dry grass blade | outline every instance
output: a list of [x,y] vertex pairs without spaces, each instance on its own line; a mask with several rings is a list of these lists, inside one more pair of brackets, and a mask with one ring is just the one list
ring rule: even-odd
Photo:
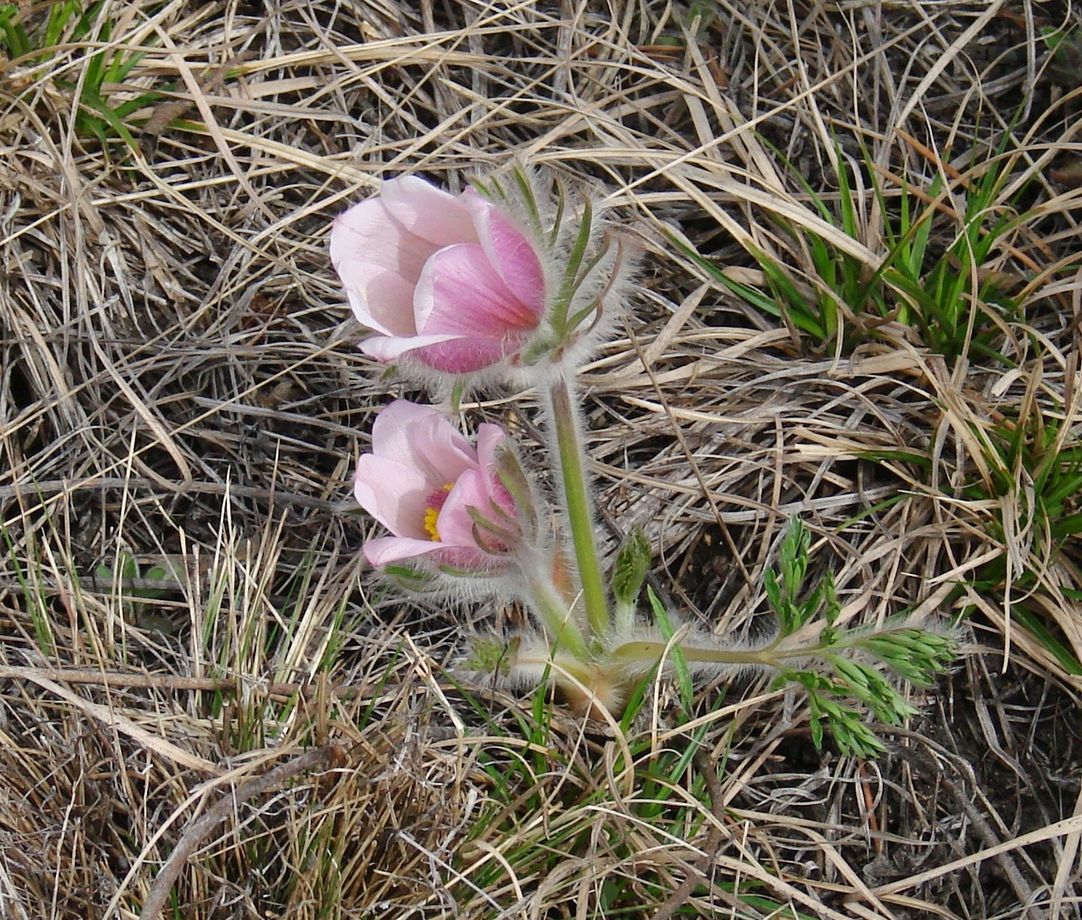
[[338,745],[330,745],[306,753],[276,767],[264,774],[248,781],[210,807],[199,819],[191,824],[178,841],[165,864],[157,875],[140,913],[141,920],[156,920],[166,909],[169,896],[173,885],[183,869],[185,862],[193,856],[200,845],[236,808],[253,798],[273,792],[299,774],[324,769],[346,759]]

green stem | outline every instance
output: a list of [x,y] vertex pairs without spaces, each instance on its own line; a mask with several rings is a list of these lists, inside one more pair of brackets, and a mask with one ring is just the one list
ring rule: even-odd
[[575,621],[569,607],[560,594],[547,578],[528,572],[529,597],[535,611],[540,617],[549,636],[552,650],[562,649],[580,660],[585,661],[588,656],[586,643],[579,626]]
[[[726,650],[688,646],[679,643],[677,647],[688,662],[761,666],[779,669],[783,660],[792,657],[807,657],[808,649],[797,649],[778,652],[769,649],[751,650]],[[611,656],[612,660],[651,666],[660,659],[668,647],[667,643],[646,640],[623,643],[613,651]]]
[[605,588],[595,541],[593,513],[585,475],[585,453],[572,404],[568,379],[562,373],[550,388],[548,406],[555,435],[566,509],[583,596],[587,622],[594,637],[603,639],[611,629]]
[[[758,665],[770,668],[777,668],[779,656],[768,652],[764,649],[753,652],[738,652],[716,648],[697,648],[692,646],[677,644],[687,661],[701,661],[719,665]],[[651,667],[664,653],[668,643],[645,640],[641,642],[626,642],[612,650],[612,659],[628,662],[639,662]]]
[[[762,666],[780,670],[792,659],[828,658],[839,651],[866,647],[867,640],[899,631],[898,629],[889,629],[874,633],[870,633],[849,637],[835,637],[828,645],[818,641],[813,645],[783,648],[779,647],[783,637],[779,637],[767,646],[752,650],[726,650],[709,647],[688,646],[678,642],[676,646],[688,662]],[[612,653],[612,659],[628,662],[635,662],[651,666],[661,658],[667,647],[667,643],[649,640],[638,640],[621,644]]]

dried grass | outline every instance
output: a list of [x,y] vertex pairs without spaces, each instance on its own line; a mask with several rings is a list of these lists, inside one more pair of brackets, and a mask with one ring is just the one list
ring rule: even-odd
[[[78,135],[76,100],[96,43],[73,39],[38,61],[0,61],[0,408],[0,538],[0,916],[18,918],[139,917],[165,864],[176,870],[167,917],[411,917],[782,916],[877,917],[1081,917],[1078,676],[1011,612],[1023,592],[1065,649],[1082,658],[1078,548],[1051,554],[1036,527],[1026,477],[993,502],[965,488],[990,477],[985,447],[996,420],[1030,410],[1078,443],[1078,185],[1062,181],[1079,154],[1079,97],[1056,88],[1039,29],[1079,18],[1058,2],[718,3],[699,29],[668,3],[440,3],[107,3],[97,15],[115,24],[107,47],[143,56],[111,98],[155,87],[163,98],[139,116],[138,153]],[[455,686],[443,669],[466,618],[508,620],[516,613],[409,608],[361,570],[357,551],[371,524],[352,513],[347,480],[376,410],[397,392],[353,347],[358,336],[325,255],[330,218],[385,177],[416,170],[451,186],[518,157],[590,184],[644,253],[640,293],[621,333],[583,376],[599,492],[614,531],[642,522],[684,607],[716,629],[754,628],[762,576],[787,515],[800,512],[817,535],[812,564],[834,570],[848,620],[869,621],[911,608],[936,616],[973,608],[974,651],[878,764],[814,753],[799,699],[753,686],[703,689],[698,722],[675,730],[663,685],[628,740],[597,734],[559,714],[532,729],[531,702]],[[1001,341],[1016,369],[932,357],[897,323],[855,353],[821,352],[719,288],[668,240],[673,233],[744,281],[763,281],[747,251],[769,252],[813,288],[809,259],[779,222],[814,230],[873,269],[883,256],[883,210],[868,188],[859,191],[861,238],[850,238],[817,214],[797,176],[834,201],[837,158],[867,155],[890,193],[940,173],[954,181],[937,205],[948,217],[1004,134],[1038,205],[996,253],[995,270],[1018,277],[1026,321],[1008,324]],[[532,434],[532,394],[482,394],[474,409]],[[1003,558],[1002,584],[975,588],[972,576]],[[901,450],[928,456],[927,469],[888,454]]]

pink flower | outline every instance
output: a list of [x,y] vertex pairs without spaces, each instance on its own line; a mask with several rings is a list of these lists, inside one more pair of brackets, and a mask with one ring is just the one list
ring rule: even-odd
[[359,504],[394,535],[366,541],[363,552],[372,564],[380,567],[410,559],[472,571],[490,571],[505,568],[518,528],[515,504],[495,474],[496,455],[506,436],[499,426],[484,423],[479,427],[476,449],[436,409],[397,399],[377,416],[372,431],[372,452],[358,459],[353,491]]
[[354,206],[335,219],[330,238],[330,255],[358,319],[379,334],[361,342],[362,351],[387,363],[407,356],[425,367],[451,373],[467,373],[487,368],[515,355],[538,328],[545,306],[545,277],[537,249],[506,212],[471,190],[456,197],[416,177],[407,176],[383,182],[380,194]]

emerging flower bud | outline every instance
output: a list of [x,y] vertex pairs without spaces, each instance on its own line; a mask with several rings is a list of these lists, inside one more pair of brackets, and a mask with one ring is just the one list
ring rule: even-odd
[[515,356],[538,327],[547,300],[544,270],[536,247],[511,215],[470,189],[456,197],[416,177],[409,176],[384,182],[380,194],[354,206],[337,218],[331,230],[330,255],[358,319],[379,334],[362,342],[362,351],[381,361],[407,360],[433,370],[457,374],[479,371]]
[[482,424],[479,428],[476,448],[433,408],[398,399],[377,415],[372,432],[372,452],[359,458],[353,489],[359,504],[393,534],[367,541],[363,550],[371,564],[382,567],[407,561],[473,573],[494,573],[506,570],[521,538],[519,507],[497,475],[506,435],[498,425]]

